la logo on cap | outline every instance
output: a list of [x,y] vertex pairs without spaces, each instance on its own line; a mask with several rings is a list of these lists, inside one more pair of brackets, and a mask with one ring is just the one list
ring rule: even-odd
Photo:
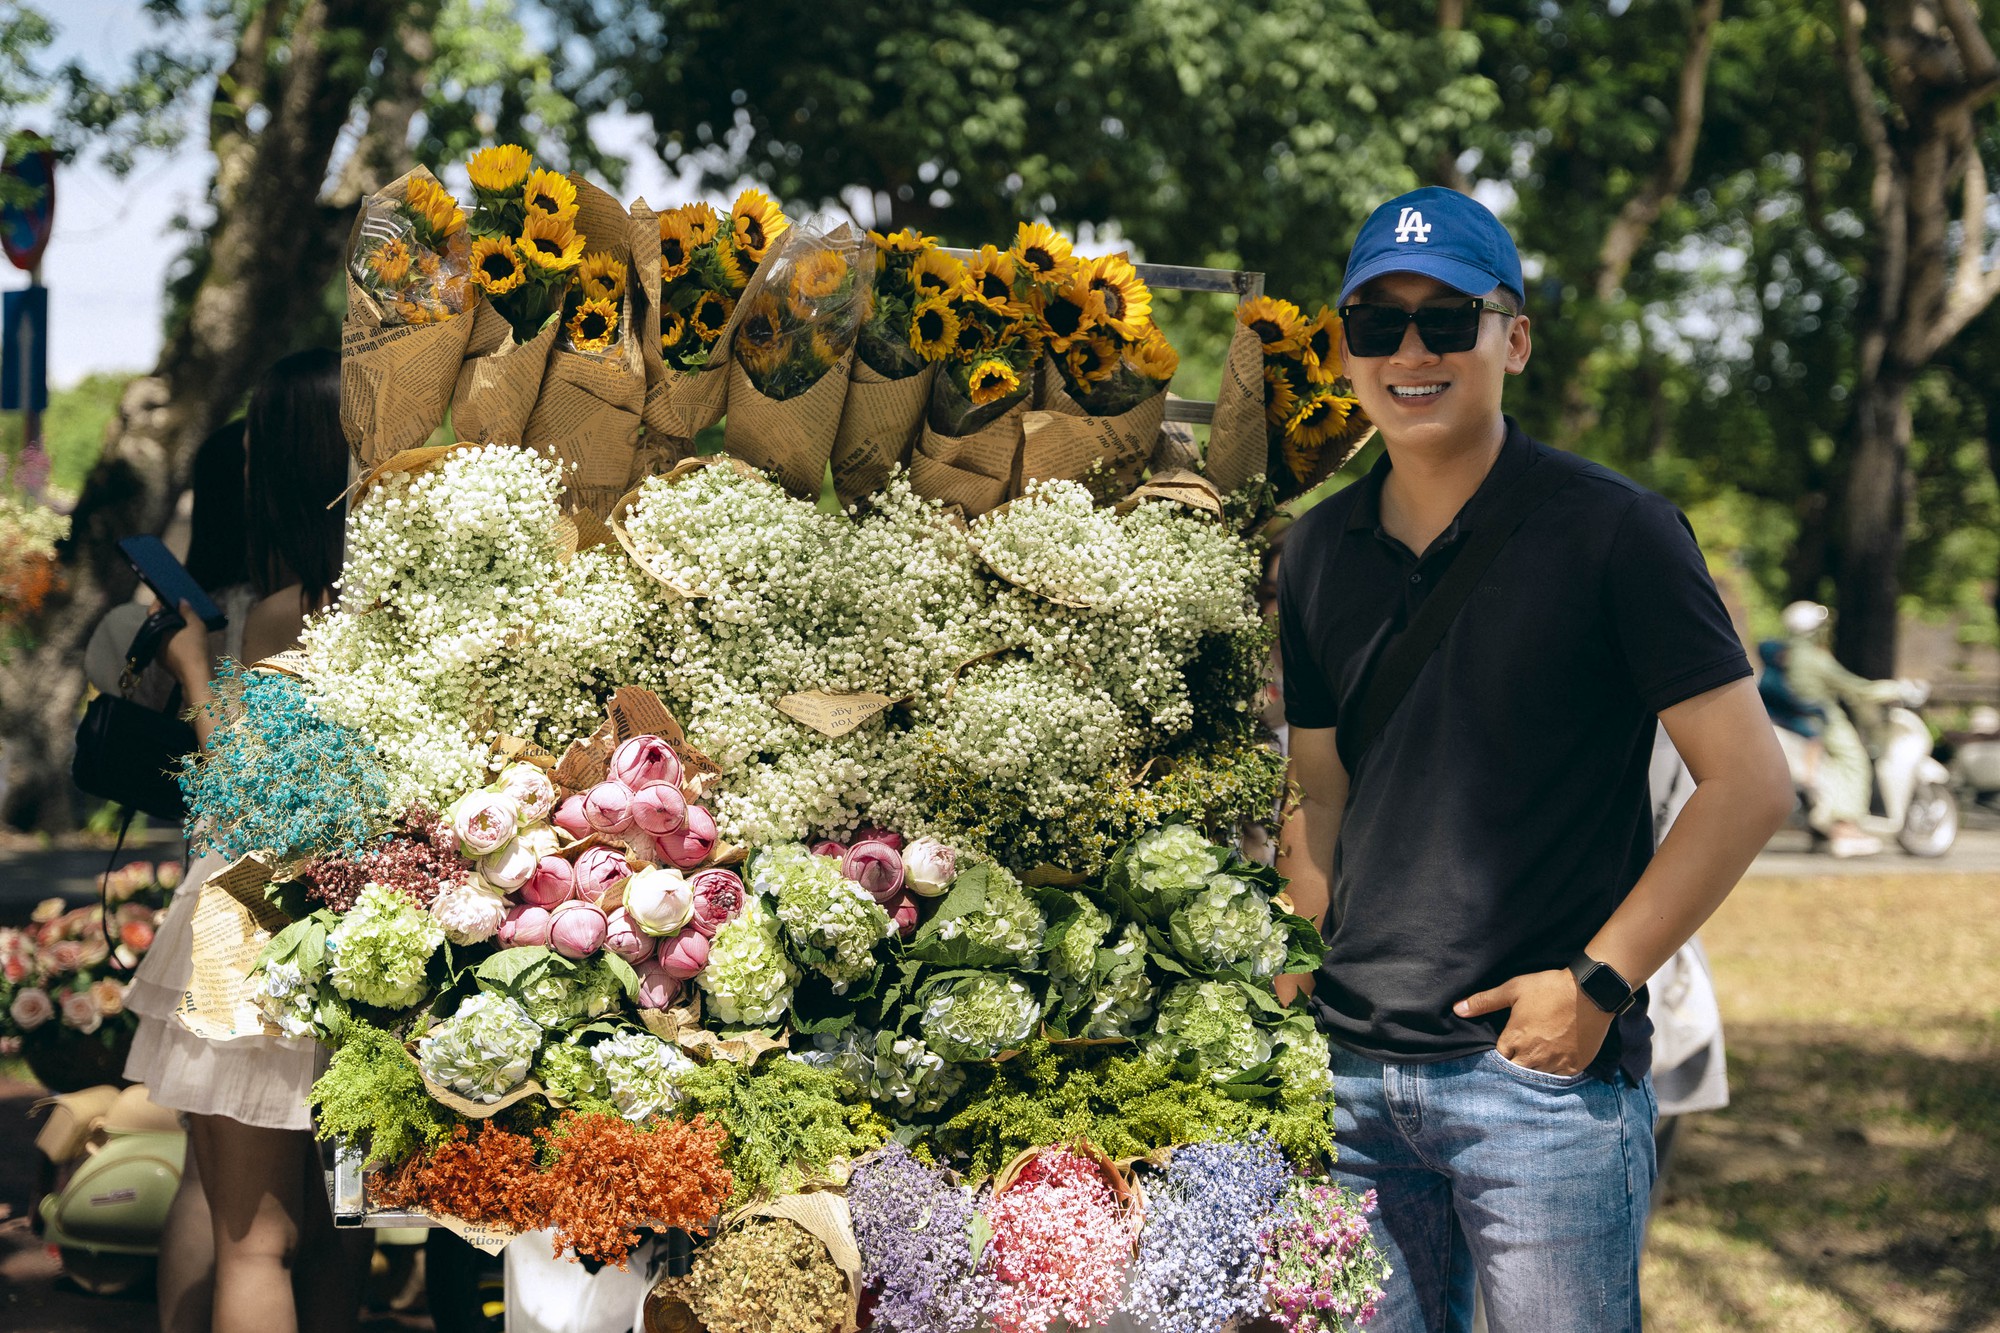
[[1394,230],[1395,238],[1399,244],[1415,241],[1426,244],[1433,225],[1425,223],[1421,210],[1406,206],[1401,209],[1398,222]]

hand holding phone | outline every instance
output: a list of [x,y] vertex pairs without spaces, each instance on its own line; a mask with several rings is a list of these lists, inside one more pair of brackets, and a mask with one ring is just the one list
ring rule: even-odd
[[174,609],[184,604],[190,607],[210,631],[222,630],[228,623],[226,615],[155,535],[141,535],[121,539],[117,544],[121,552],[164,607]]

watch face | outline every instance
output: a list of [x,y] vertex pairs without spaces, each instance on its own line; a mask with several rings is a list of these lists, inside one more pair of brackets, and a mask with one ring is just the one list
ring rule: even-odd
[[1625,985],[1614,970],[1602,963],[1597,963],[1580,979],[1580,989],[1601,1009],[1616,1015],[1630,1001],[1633,990]]

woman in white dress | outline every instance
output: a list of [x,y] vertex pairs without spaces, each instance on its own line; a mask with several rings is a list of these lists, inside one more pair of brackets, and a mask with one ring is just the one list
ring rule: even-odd
[[[141,1016],[125,1077],[146,1084],[154,1103],[186,1113],[192,1158],[161,1249],[160,1314],[166,1333],[210,1326],[218,1333],[288,1333],[353,1327],[369,1237],[334,1233],[305,1098],[324,1061],[312,1041],[255,1036],[217,1043],[198,1037],[175,1017],[191,972],[192,915],[200,885],[225,862],[204,849],[180,888],[126,1001]],[[339,425],[339,358],[329,351],[308,351],[278,361],[253,392],[246,418],[245,537],[254,599],[232,608],[227,653],[249,664],[296,646],[305,617],[331,603],[341,561],[344,511],[336,502],[348,483],[347,447]],[[203,707],[213,701],[211,637],[184,606],[187,626],[164,647],[162,662],[178,681],[204,746],[215,728]],[[203,1274],[212,1252],[212,1308]],[[201,829],[189,829],[190,850],[200,847]],[[213,1251],[200,1244],[205,1225]]]

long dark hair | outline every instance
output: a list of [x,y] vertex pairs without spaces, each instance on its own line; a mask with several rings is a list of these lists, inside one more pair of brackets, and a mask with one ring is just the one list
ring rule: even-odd
[[198,585],[212,593],[249,581],[246,546],[244,421],[238,417],[206,436],[194,455],[190,480],[192,499],[186,568]]
[[328,349],[310,349],[281,358],[262,378],[252,393],[245,421],[247,464],[247,545],[250,576],[263,596],[297,581],[309,607],[328,603],[343,557],[344,507],[335,502],[348,485],[348,448],[339,420],[340,386],[338,354]]

